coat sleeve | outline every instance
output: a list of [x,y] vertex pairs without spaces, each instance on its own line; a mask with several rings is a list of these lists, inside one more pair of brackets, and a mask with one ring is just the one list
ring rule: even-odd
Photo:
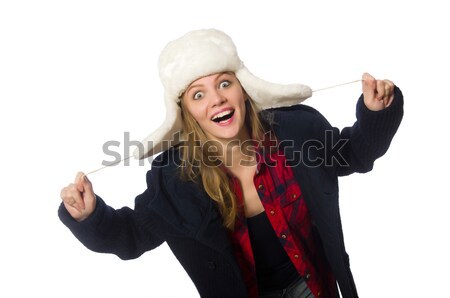
[[342,130],[337,138],[346,144],[342,146],[340,153],[343,158],[344,163],[337,163],[337,174],[341,176],[350,174],[356,172],[363,173],[372,170],[374,161],[386,153],[399,126],[403,116],[403,96],[401,90],[397,87],[394,88],[394,99],[391,105],[386,109],[379,111],[370,111],[364,104],[363,95],[359,98],[356,108],[356,121],[352,127],[347,127]]
[[123,259],[132,259],[138,257],[147,251],[157,247],[165,241],[156,233],[157,223],[148,211],[147,207],[153,195],[153,190],[150,186],[152,176],[150,170],[147,174],[147,183],[148,187],[146,191],[135,198],[135,210],[125,207],[117,210],[109,206],[97,195],[97,201],[96,208],[93,214],[85,220],[81,222],[75,221],[67,211],[63,204],[60,205],[58,212],[60,220],[66,225],[79,241],[83,243],[89,249],[97,252],[114,254]]

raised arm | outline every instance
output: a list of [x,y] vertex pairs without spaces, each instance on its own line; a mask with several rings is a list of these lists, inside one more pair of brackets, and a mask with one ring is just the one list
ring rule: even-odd
[[341,152],[347,164],[339,165],[337,169],[339,175],[346,175],[356,172],[366,172],[372,170],[374,161],[386,153],[397,130],[401,122],[403,115],[403,96],[401,90],[388,80],[377,80],[365,72],[362,83],[363,93],[358,101],[356,109],[356,116],[357,120],[352,127],[345,127],[340,134],[339,138],[347,142]]

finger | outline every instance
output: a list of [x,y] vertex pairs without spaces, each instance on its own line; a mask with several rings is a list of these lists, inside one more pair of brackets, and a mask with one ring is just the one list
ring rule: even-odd
[[93,187],[91,182],[88,178],[88,177],[84,175],[82,180],[84,192],[87,194],[92,195],[94,195]]
[[379,80],[378,82],[377,80],[377,86],[376,99],[380,101],[384,101],[383,100],[385,96],[386,92],[384,81]]
[[86,191],[84,183],[85,182],[84,178],[86,177],[84,173],[82,172],[78,172],[75,179],[75,183],[77,188],[82,195],[82,199],[83,198],[80,203],[80,207],[84,210],[86,206],[85,205],[86,202],[84,201],[86,200],[84,192]]
[[84,179],[85,175],[83,172],[78,172],[75,179],[75,183],[77,187],[80,192],[84,192],[83,177]]
[[383,100],[385,103],[386,105],[387,103],[387,102],[390,96],[391,90],[390,92],[390,87],[386,84],[384,84],[384,91]]
[[81,209],[78,203],[77,204],[77,199],[74,195],[73,190],[77,192],[73,184],[72,184],[68,186],[64,188],[63,188],[60,195],[66,208],[71,214],[71,216],[75,209],[76,210],[80,213],[81,213]]
[[375,98],[376,86],[376,81],[374,77],[367,73],[364,73],[362,77],[362,83],[363,95],[366,101],[371,101]]
[[[83,211],[85,208],[85,202],[83,193],[85,192],[83,181],[84,173],[82,172],[78,172],[75,179],[75,185],[78,192],[77,197],[76,195],[77,200],[77,204]],[[82,199],[78,200],[78,197]]]
[[78,220],[78,219],[82,214],[82,213],[79,209],[77,204],[76,203],[72,205],[69,204],[65,202],[63,202],[66,209],[74,219]]
[[75,199],[71,196],[70,196],[68,192],[68,188],[71,186],[69,185],[61,190],[60,196],[62,200],[65,204],[70,205],[75,203]]
[[389,80],[384,80],[385,84],[385,107],[389,107],[391,104],[394,98],[394,86],[395,86],[393,82]]
[[96,202],[96,198],[91,181],[90,181],[86,175],[84,175],[82,179],[83,181],[83,185],[84,191],[83,196],[84,200],[85,208],[89,210],[94,210],[95,208]]
[[394,90],[394,83],[392,81],[388,80],[384,80],[385,88],[386,93],[385,96],[388,97],[392,95]]
[[70,190],[70,192],[72,196],[75,200],[75,204],[71,205],[77,208],[80,212],[85,209],[85,205],[84,198],[82,194],[74,184]]

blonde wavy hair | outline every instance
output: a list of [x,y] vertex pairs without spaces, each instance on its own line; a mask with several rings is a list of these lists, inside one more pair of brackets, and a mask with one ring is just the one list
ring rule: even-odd
[[[217,148],[213,148],[214,142],[208,142],[207,136],[190,113],[184,108],[181,99],[180,103],[183,128],[181,134],[181,138],[184,144],[180,147],[181,153],[181,176],[184,180],[188,180],[197,183],[201,181],[203,188],[211,198],[216,202],[221,215],[223,219],[223,224],[227,228],[233,231],[238,210],[243,206],[238,206],[236,197],[230,186],[229,178],[220,166],[221,162],[214,153],[217,153]],[[261,141],[264,136],[264,129],[258,114],[258,109],[255,103],[244,91],[244,96],[247,96],[246,107],[245,124],[252,140]]]

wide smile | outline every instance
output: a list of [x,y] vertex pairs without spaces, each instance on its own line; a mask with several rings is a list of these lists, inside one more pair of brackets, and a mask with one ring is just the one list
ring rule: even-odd
[[230,109],[218,113],[211,118],[211,120],[220,125],[226,125],[232,122],[235,110],[234,109]]

